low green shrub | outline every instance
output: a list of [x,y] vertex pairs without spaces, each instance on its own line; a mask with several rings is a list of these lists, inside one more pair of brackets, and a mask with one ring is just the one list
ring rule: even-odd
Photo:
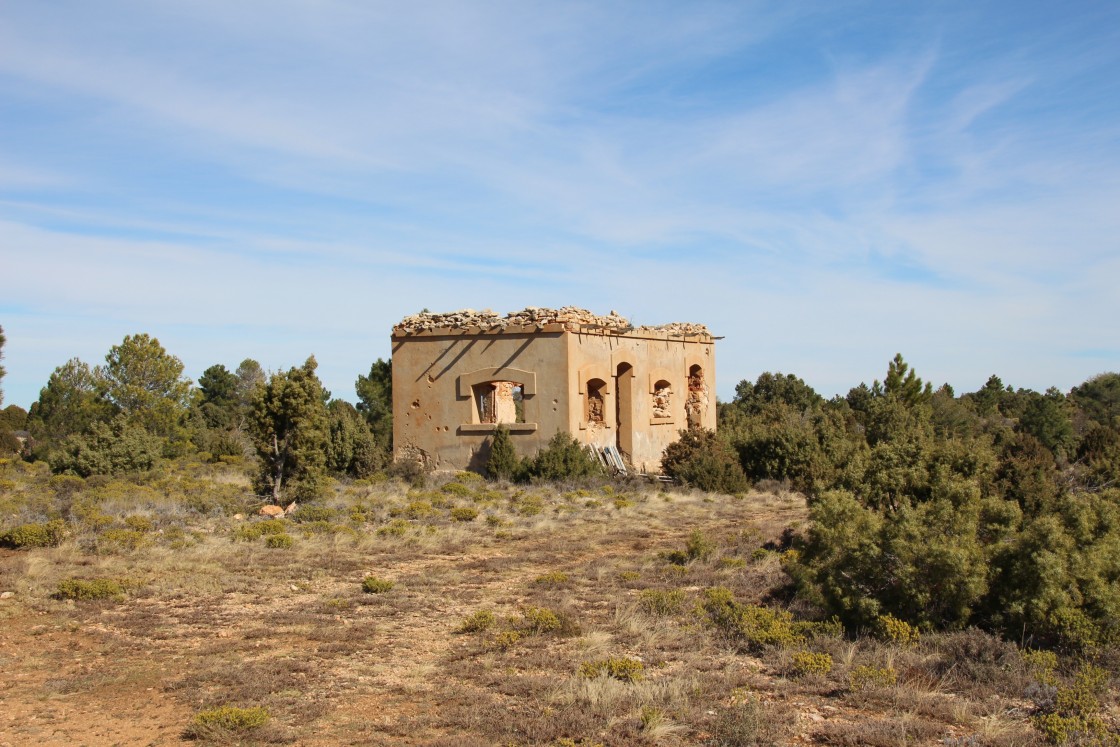
[[142,533],[147,533],[154,530],[154,524],[151,518],[143,515],[136,514],[128,516],[124,519],[124,523],[127,528]]
[[491,610],[479,610],[474,613],[464,618],[458,627],[454,632],[463,633],[481,633],[493,627],[496,622],[496,616]]
[[71,578],[59,582],[55,596],[56,598],[81,601],[112,600],[119,600],[125,598],[125,586],[118,580],[108,578],[90,579],[81,579]]
[[270,717],[268,711],[261,707],[253,707],[245,708],[230,706],[223,706],[215,708],[204,710],[196,714],[187,730],[187,736],[193,738],[208,738],[216,736],[222,732],[244,732],[256,729],[267,723]]
[[680,439],[666,448],[661,461],[663,471],[683,484],[710,492],[731,494],[748,492],[750,486],[736,455],[732,450],[714,431],[701,429],[680,430]]
[[528,634],[538,635],[559,630],[562,625],[559,616],[547,608],[527,607],[522,610],[522,621],[519,627]]
[[399,537],[404,535],[411,526],[407,520],[401,519],[395,519],[390,522],[382,526],[377,529],[377,534],[382,537],[389,536]]
[[559,431],[550,440],[547,446],[531,458],[524,460],[520,470],[526,478],[547,481],[561,481],[576,478],[598,477],[603,475],[603,468],[597,457],[567,432]]
[[685,600],[685,595],[683,591],[678,589],[661,590],[655,589],[647,589],[639,593],[639,605],[646,612],[653,615],[666,616],[679,612],[682,608]]
[[503,630],[494,635],[490,641],[490,646],[495,649],[502,651],[507,651],[517,644],[522,638],[522,634],[516,630]]
[[270,535],[265,538],[265,547],[272,549],[287,549],[293,547],[293,539],[291,535],[285,533]]
[[568,637],[581,634],[580,627],[569,615],[542,607],[530,607],[523,608],[520,620],[515,623],[515,627],[524,635],[536,635],[553,634],[563,637]]
[[1076,674],[1072,685],[1057,688],[1052,698],[1040,705],[1039,712],[1030,718],[1032,723],[1048,742],[1057,745],[1071,744],[1116,747],[1120,744],[1120,735],[1112,731],[1101,714],[1102,708],[1101,696],[1107,691],[1108,673],[1103,669],[1091,664],[1084,664]]
[[113,528],[104,530],[96,536],[96,548],[99,553],[123,553],[134,552],[150,541],[146,533],[132,529]]
[[564,584],[569,581],[569,575],[561,571],[553,571],[539,576],[534,579],[533,583],[537,585],[546,586],[556,586]]
[[440,489],[443,494],[459,497],[472,497],[474,491],[466,485],[457,481],[445,483]]
[[849,674],[849,684],[852,690],[862,690],[876,687],[880,688],[893,687],[897,682],[897,673],[892,667],[877,667],[861,665],[854,668]]
[[1020,653],[1021,658],[1026,665],[1031,675],[1039,682],[1046,685],[1057,685],[1056,671],[1058,664],[1058,657],[1053,651],[1024,649]]
[[589,678],[595,678],[601,676],[605,676],[625,682],[638,682],[644,677],[644,664],[639,660],[628,658],[611,657],[605,659],[583,662],[580,667],[579,672],[582,677]]
[[878,616],[874,628],[874,635],[881,640],[903,646],[914,646],[920,641],[920,633],[918,628],[889,614]]
[[262,537],[286,533],[289,525],[284,519],[267,519],[259,521],[255,521],[240,525],[234,530],[233,541],[254,541]]
[[362,589],[365,593],[376,594],[386,593],[396,586],[394,582],[386,579],[382,579],[374,576],[366,576],[363,580],[362,585]]
[[455,507],[450,510],[450,515],[453,520],[459,522],[472,522],[478,517],[479,511],[472,507]]
[[722,586],[704,590],[701,602],[702,609],[706,612],[711,623],[731,639],[752,650],[758,650],[768,646],[783,648],[801,644],[805,639],[804,627],[794,622],[789,612],[753,605],[742,604],[735,601],[731,592]]
[[672,551],[662,556],[671,563],[682,566],[694,561],[705,561],[710,558],[716,548],[716,544],[706,538],[702,531],[696,529],[691,532],[684,551]]
[[58,546],[66,536],[66,528],[63,520],[53,520],[45,523],[34,523],[19,525],[0,534],[0,546],[15,549],[25,549]]
[[291,519],[295,522],[299,523],[318,522],[331,522],[337,517],[339,512],[336,510],[325,506],[309,505],[300,505],[291,515]]
[[826,675],[833,669],[833,659],[829,653],[816,653],[808,651],[799,651],[793,654],[790,664],[790,672],[795,676],[818,675]]

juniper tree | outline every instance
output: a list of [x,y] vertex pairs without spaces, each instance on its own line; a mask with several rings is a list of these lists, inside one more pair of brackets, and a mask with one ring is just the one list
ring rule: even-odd
[[294,367],[286,372],[276,372],[255,394],[250,420],[250,435],[263,463],[258,478],[258,487],[269,494],[273,501],[279,503],[285,494],[301,497],[313,497],[326,468],[329,437],[328,417],[324,389],[316,374],[317,363],[313,355],[300,367]]

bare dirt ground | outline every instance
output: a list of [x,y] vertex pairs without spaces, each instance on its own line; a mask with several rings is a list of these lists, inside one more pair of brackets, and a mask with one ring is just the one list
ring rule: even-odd
[[[0,745],[160,745],[187,742],[195,714],[217,706],[266,707],[271,717],[263,728],[192,732],[204,742],[327,745],[919,744],[1034,744],[1019,703],[994,691],[971,695],[922,663],[923,652],[893,653],[875,644],[836,640],[818,645],[837,661],[832,674],[788,678],[789,651],[746,654],[706,627],[694,603],[703,588],[725,586],[743,601],[779,603],[784,577],[774,548],[783,530],[805,521],[805,504],[797,495],[753,495],[744,499],[644,490],[621,496],[608,488],[606,494],[549,492],[531,511],[517,490],[486,500],[456,495],[461,506],[475,500],[483,511],[471,521],[452,521],[443,509],[390,521],[386,506],[416,506],[414,494],[384,496],[383,515],[360,531],[328,531],[321,524],[290,524],[293,547],[270,549],[261,540],[235,541],[233,533],[257,520],[216,519],[194,529],[186,543],[149,542],[126,552],[92,553],[74,541],[57,548],[0,552],[0,589],[16,592],[0,604]],[[120,578],[129,590],[123,599],[63,602],[53,592],[61,578]],[[902,674],[899,684],[876,689],[851,689],[846,673],[863,664],[881,664],[885,659]],[[641,662],[641,677],[587,676],[587,664],[611,659]],[[705,554],[672,562],[666,555],[684,549],[697,530],[710,545]],[[481,611],[492,611],[494,623],[482,631],[462,632],[464,619]],[[394,583],[380,594],[362,591],[367,575]],[[650,591],[672,595],[667,610],[650,607]],[[538,624],[544,609],[558,624]]]

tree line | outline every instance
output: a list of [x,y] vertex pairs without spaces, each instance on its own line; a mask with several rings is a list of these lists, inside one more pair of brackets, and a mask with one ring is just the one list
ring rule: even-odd
[[794,374],[762,373],[755,382],[741,381],[731,402],[719,404],[719,431],[686,434],[665,453],[665,470],[701,487],[734,490],[749,481],[793,488],[808,496],[811,521],[803,534],[789,538],[783,558],[801,596],[840,618],[850,628],[869,627],[886,614],[928,629],[979,626],[1027,643],[1084,648],[1120,642],[1120,373],[1106,373],[1091,378],[1069,392],[1014,389],[993,375],[978,391],[958,395],[947,385],[934,390],[899,355],[889,362],[885,377],[827,401]]
[[[196,385],[184,376],[184,364],[148,334],[130,335],[109,350],[102,365],[92,366],[75,357],[55,369],[28,412],[12,404],[0,412],[0,449],[9,452],[22,451],[28,459],[46,461],[54,472],[81,476],[138,473],[153,469],[160,460],[195,452],[214,460],[259,456],[255,479],[256,491],[278,502],[315,496],[329,475],[365,477],[386,468],[390,460],[392,426],[391,363],[377,359],[367,375],[356,378],[357,406],[331,396],[317,376],[314,356],[290,370],[266,373],[257,361],[246,358],[232,372],[223,364],[212,365],[202,373]],[[13,431],[27,431],[31,437],[26,444],[13,436]]]
[[[890,615],[927,629],[979,626],[1018,640],[1081,650],[1120,641],[1120,373],[1101,373],[1067,392],[1014,389],[994,375],[976,391],[957,395],[948,384],[934,390],[899,355],[889,362],[883,379],[855,386],[845,395],[826,400],[796,375],[765,372],[754,381],[741,381],[731,402],[719,403],[719,431],[685,430],[662,458],[665,471],[687,485],[724,493],[745,493],[750,485],[798,490],[809,499],[810,523],[778,549],[798,595],[857,630]],[[314,356],[287,371],[266,372],[250,358],[231,369],[215,363],[194,384],[183,375],[183,363],[145,333],[126,337],[95,367],[75,358],[56,368],[29,411],[12,405],[0,411],[0,450],[47,462],[54,472],[83,475],[144,473],[164,459],[195,453],[212,460],[243,460],[252,465],[257,493],[274,502],[311,499],[323,490],[330,476],[366,477],[390,468],[392,427],[391,363],[377,359],[356,381],[357,405],[333,398],[318,379]],[[519,460],[499,431],[492,445],[492,478],[561,479],[588,460],[568,435],[540,454]],[[10,432],[29,431],[31,440],[23,443]]]

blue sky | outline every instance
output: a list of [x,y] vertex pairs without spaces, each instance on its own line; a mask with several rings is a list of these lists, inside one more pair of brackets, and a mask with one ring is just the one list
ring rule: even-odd
[[602,314],[614,309],[640,324],[700,321],[727,338],[718,347],[718,391],[729,399],[737,382],[770,370],[797,374],[827,396],[884,375],[888,359],[900,351],[925,379],[973,392],[994,372],[1015,387],[1067,389],[1120,362],[1120,2],[1095,2],[435,2],[390,4],[341,0],[44,2],[9,0],[0,6],[0,321],[6,333],[4,402],[30,406],[53,369],[75,355],[94,365],[127,334],[147,331],[185,362],[188,376],[251,356],[270,369],[289,368],[313,353],[334,396],[354,400],[353,380],[389,351],[390,326],[415,310],[579,305]]

